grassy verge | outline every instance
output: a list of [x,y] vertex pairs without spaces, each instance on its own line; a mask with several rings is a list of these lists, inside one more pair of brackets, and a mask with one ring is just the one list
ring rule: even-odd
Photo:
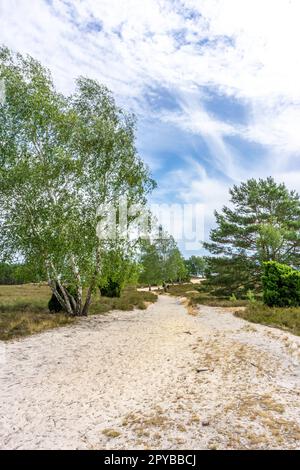
[[244,311],[239,311],[234,314],[250,322],[263,324],[265,325],[282,329],[286,331],[289,331],[294,334],[300,336],[300,308],[271,308],[267,306],[260,302],[253,303],[249,303],[247,307]]
[[200,283],[198,286],[197,284],[189,283],[185,284],[170,286],[168,291],[171,295],[178,296],[187,297],[190,306],[203,305],[213,306],[220,307],[237,307],[244,306],[248,305],[248,301],[243,299],[231,300],[227,297],[217,297],[212,295],[204,290]]
[[158,296],[154,293],[146,291],[138,291],[132,287],[127,287],[121,294],[120,298],[116,298],[100,297],[96,296],[91,305],[90,310],[90,315],[105,313],[111,310],[118,310],[129,311],[135,308],[143,310],[147,308],[148,304],[156,301]]
[[[50,296],[49,286],[43,285],[26,284],[21,286],[0,286],[0,340],[8,340],[37,333],[49,329],[74,323],[77,320],[64,314],[50,314],[47,306]],[[145,309],[148,304],[156,301],[157,297],[154,293],[148,292],[138,291],[134,288],[125,288],[120,298],[105,298],[95,294],[90,310],[90,314],[103,314],[115,309],[122,310]]]
[[74,323],[75,319],[62,314],[50,315],[49,313],[35,312],[33,313],[29,311],[25,312],[19,311],[5,313],[1,312],[0,317],[0,340],[8,340],[41,332],[50,329]]
[[235,315],[244,319],[250,322],[263,324],[269,326],[274,327],[288,331],[296,335],[300,335],[300,308],[271,308],[265,305],[260,301],[252,302],[244,299],[230,300],[227,298],[216,297],[205,291],[201,285],[189,284],[182,284],[169,287],[169,293],[172,295],[187,298],[187,307],[195,308],[198,305],[204,305],[234,309],[236,307],[245,307],[245,309],[241,309],[235,312]]

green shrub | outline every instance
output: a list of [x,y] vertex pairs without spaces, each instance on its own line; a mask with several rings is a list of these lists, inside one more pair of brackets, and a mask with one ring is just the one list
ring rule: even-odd
[[264,273],[262,278],[263,288],[263,299],[265,304],[269,306],[290,307],[296,307],[300,305],[300,272],[291,268],[289,266],[272,261],[272,262],[264,262]]
[[254,294],[252,290],[248,290],[246,296],[246,297],[248,301],[253,303],[256,302],[256,299]]
[[99,286],[100,292],[102,297],[103,296],[112,298],[116,297],[120,297],[122,288],[121,282],[115,281],[110,278],[106,279],[106,283]]

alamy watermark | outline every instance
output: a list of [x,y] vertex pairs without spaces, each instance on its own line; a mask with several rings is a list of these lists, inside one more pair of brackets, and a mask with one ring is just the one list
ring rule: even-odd
[[99,205],[97,213],[98,218],[97,231],[97,235],[99,239],[104,240],[123,239],[132,240],[140,238],[154,240],[160,238],[168,238],[170,235],[188,251],[196,251],[201,249],[204,236],[204,204],[151,204],[148,206],[136,204],[130,204],[125,195],[119,199],[116,203],[106,203]]

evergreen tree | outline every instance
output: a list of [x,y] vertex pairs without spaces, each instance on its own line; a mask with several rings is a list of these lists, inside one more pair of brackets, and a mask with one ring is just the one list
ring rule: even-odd
[[230,191],[231,199],[231,207],[224,207],[222,212],[215,212],[217,227],[212,230],[210,236],[212,242],[203,245],[213,256],[207,258],[208,267],[207,272],[208,284],[215,287],[219,286],[219,291],[226,293],[239,290],[243,292],[249,289],[259,289],[261,285],[262,263],[266,261],[275,261],[290,265],[296,268],[300,268],[300,202],[299,195],[294,191],[289,191],[284,184],[278,184],[270,177],[265,180],[261,179],[257,180],[251,179],[239,186],[235,185]]

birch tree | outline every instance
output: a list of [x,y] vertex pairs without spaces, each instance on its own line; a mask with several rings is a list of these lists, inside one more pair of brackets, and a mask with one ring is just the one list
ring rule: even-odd
[[[87,315],[93,291],[101,274],[101,260],[102,242],[97,238],[96,229],[98,222],[97,208],[106,201],[115,204],[120,196],[126,194],[129,203],[145,203],[147,195],[155,185],[148,170],[138,155],[135,146],[135,119],[117,106],[109,90],[96,81],[81,77],[76,82],[75,92],[70,96],[64,96],[56,90],[49,71],[31,57],[14,54],[6,48],[0,48],[0,78],[5,84],[5,101],[0,104],[0,240],[1,257],[6,259],[23,258],[36,265],[37,269],[43,269],[51,289],[69,315]],[[76,296],[69,295],[67,289],[68,284],[75,288]]]

